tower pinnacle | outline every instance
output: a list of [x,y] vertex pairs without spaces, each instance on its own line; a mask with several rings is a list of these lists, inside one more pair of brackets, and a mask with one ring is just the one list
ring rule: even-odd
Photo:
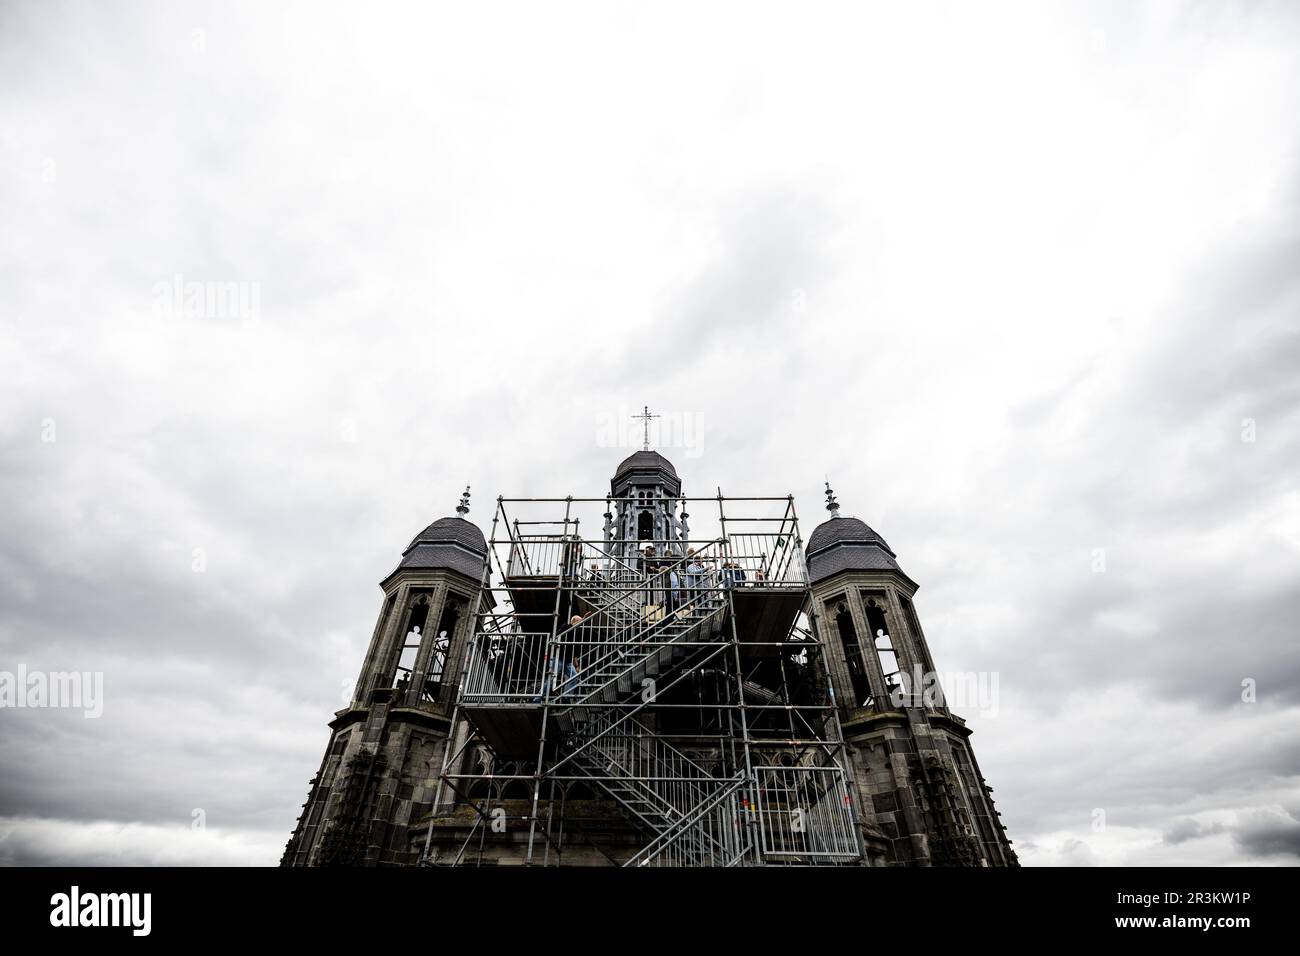
[[837,501],[834,493],[827,480],[826,485],[826,496],[827,500],[826,509],[834,519],[840,517],[839,512],[840,505]]
[[658,418],[662,416],[655,414],[653,415],[649,413],[648,406],[644,406],[642,415],[633,415],[632,418],[637,419],[643,419],[644,430],[643,451],[649,451],[649,426],[651,418]]
[[468,484],[465,490],[461,497],[461,499],[455,510],[458,515],[463,519],[469,513],[470,509],[469,501],[470,497],[470,487]]

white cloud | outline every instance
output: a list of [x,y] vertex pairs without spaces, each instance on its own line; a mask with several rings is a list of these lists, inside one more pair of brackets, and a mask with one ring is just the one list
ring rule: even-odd
[[168,827],[136,823],[0,817],[0,865],[101,866],[226,866],[273,865],[278,862],[284,842],[280,834],[251,831],[223,831],[185,826]]

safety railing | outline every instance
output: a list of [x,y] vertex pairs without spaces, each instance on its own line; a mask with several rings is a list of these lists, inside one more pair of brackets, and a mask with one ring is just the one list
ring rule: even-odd
[[[626,675],[641,669],[640,677],[656,676],[644,667],[650,658],[671,652],[674,644],[682,647],[708,643],[704,628],[725,608],[725,597],[720,589],[684,592],[671,610],[665,612],[663,604],[651,599],[642,605],[639,616],[631,622],[594,618],[574,624],[558,637],[553,648],[553,655],[567,678],[554,696],[560,703],[577,704]],[[663,658],[657,663],[666,670],[672,658]],[[650,597],[655,596],[652,582]]]
[[630,562],[610,553],[608,548],[584,541],[580,543],[580,557],[574,578],[574,588],[577,596],[596,612],[628,624],[640,614],[643,602],[638,599],[645,586],[648,576],[641,561],[637,560]]
[[730,860],[739,849],[739,817],[725,827],[726,809],[716,799],[720,792],[735,788],[736,780],[716,777],[635,719],[622,721],[606,711],[594,713],[572,733],[578,738],[594,741],[575,763],[655,832],[655,855],[664,854],[666,860],[677,860],[679,865],[718,865],[720,860]]
[[549,634],[511,630],[509,624],[498,626],[505,617],[484,615],[482,620],[493,628],[477,632],[470,641],[465,676],[461,682],[460,698],[463,703],[494,704],[537,704],[545,700],[573,704],[593,694],[668,645],[688,636],[725,607],[725,597],[721,589],[696,587],[697,578],[684,572],[685,558],[652,573],[640,575],[638,586],[616,591],[604,613],[594,614],[570,624],[551,641]]
[[742,812],[741,789],[748,783],[743,776],[732,780],[678,821],[662,832],[623,865],[629,867],[732,866],[742,861],[750,848]]
[[545,632],[484,631],[475,634],[469,644],[467,665],[461,685],[460,695],[462,703],[499,704],[534,702],[540,698],[548,668],[547,650],[551,635]]
[[716,572],[720,580],[731,586],[748,588],[797,585],[801,586],[807,584],[807,571],[801,550],[793,533],[741,533],[730,535],[720,549],[722,557]]
[[580,556],[580,542],[575,535],[535,534],[518,534],[511,538],[506,564],[508,576],[512,578],[546,577],[573,576]]
[[859,851],[847,781],[843,770],[836,766],[821,767],[798,766],[794,767],[757,767],[755,772],[758,788],[755,806],[759,823],[761,853],[767,858],[809,860],[852,860],[858,857]]
[[566,629],[565,637],[554,640],[545,632],[478,632],[470,639],[467,664],[459,692],[462,704],[539,704],[544,701],[568,705],[578,704],[640,666],[649,677],[654,666],[647,660],[676,645],[691,646],[708,642],[691,640],[692,631],[700,630],[726,606],[716,590],[656,620],[622,624],[594,621]]
[[[615,593],[634,583],[662,562],[681,562],[683,574],[688,563],[693,565],[690,573],[719,581],[747,586],[806,584],[808,572],[794,532],[772,533],[738,533],[714,540],[675,542],[619,540],[598,543],[570,534],[521,534],[511,538],[506,563],[509,578],[568,578],[580,589]],[[695,563],[688,560],[687,548],[696,550]],[[647,559],[641,552],[647,545],[655,553]]]

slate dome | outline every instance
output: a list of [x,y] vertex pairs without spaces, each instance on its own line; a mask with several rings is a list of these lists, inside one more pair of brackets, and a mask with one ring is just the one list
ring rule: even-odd
[[614,475],[614,481],[635,470],[651,470],[660,469],[677,478],[675,468],[671,462],[656,451],[639,450],[626,458],[617,468]]

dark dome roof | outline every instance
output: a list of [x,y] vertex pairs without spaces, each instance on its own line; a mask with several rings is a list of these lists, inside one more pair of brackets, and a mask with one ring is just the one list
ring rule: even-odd
[[656,451],[639,450],[628,457],[617,467],[614,477],[615,481],[625,474],[634,470],[646,470],[661,469],[674,477],[678,477],[675,469],[670,461]]
[[444,517],[432,523],[413,539],[407,551],[421,543],[448,543],[457,544],[482,554],[487,555],[487,544],[482,531],[475,525],[462,517]]
[[885,570],[902,572],[895,559],[895,555],[881,536],[859,519],[850,517],[834,517],[820,524],[811,534],[806,545],[806,556],[810,580],[815,583],[842,571],[855,570]]
[[843,543],[878,544],[888,551],[889,549],[883,538],[860,519],[848,516],[831,518],[819,525],[811,534],[806,545],[806,551],[810,554],[833,544]]
[[397,568],[385,579],[385,583],[401,570],[432,570],[445,569],[454,570],[476,582],[480,579],[487,557],[488,548],[482,530],[462,517],[445,517],[433,522],[417,535],[403,553]]

